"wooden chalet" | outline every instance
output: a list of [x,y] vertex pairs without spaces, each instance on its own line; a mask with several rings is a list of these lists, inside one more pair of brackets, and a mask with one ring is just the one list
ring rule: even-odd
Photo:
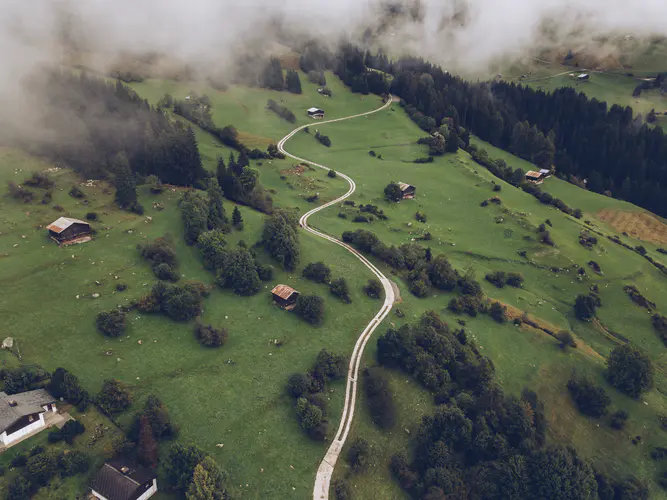
[[545,177],[543,173],[536,171],[528,171],[525,175],[525,180],[528,182],[535,184],[542,184],[544,180]]
[[43,389],[36,390],[10,395],[0,392],[0,443],[7,448],[25,437],[31,435],[48,427],[48,412],[56,412],[56,399]]
[[93,498],[101,500],[146,500],[157,492],[157,476],[152,470],[139,466],[132,460],[119,457],[105,463],[94,478],[90,488]]
[[86,242],[92,240],[92,235],[90,225],[84,221],[65,217],[61,217],[47,226],[50,238],[60,245],[67,245]]
[[401,195],[402,199],[414,199],[415,195],[416,187],[402,182],[398,182],[399,187],[401,191]]
[[324,111],[321,109],[314,107],[313,107],[307,110],[307,112],[308,116],[314,119],[323,119],[324,117]]
[[273,297],[274,302],[284,309],[289,311],[293,309],[296,305],[297,299],[300,293],[287,285],[279,284],[273,288],[271,292]]

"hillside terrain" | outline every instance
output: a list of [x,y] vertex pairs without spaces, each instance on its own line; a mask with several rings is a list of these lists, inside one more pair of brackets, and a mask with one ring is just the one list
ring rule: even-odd
[[[494,365],[496,378],[506,395],[520,396],[525,387],[533,390],[544,404],[548,444],[574,445],[581,456],[612,477],[636,476],[648,484],[653,498],[665,496],[657,483],[666,467],[650,457],[651,450],[667,444],[659,419],[667,414],[667,349],[651,323],[652,313],[667,315],[667,276],[632,248],[641,245],[649,257],[667,265],[665,221],[632,204],[588,191],[553,176],[541,188],[583,214],[580,218],[566,214],[493,175],[464,150],[439,155],[426,164],[413,162],[428,155],[428,147],[416,142],[425,135],[397,102],[379,113],[348,121],[321,125],[307,117],[307,108],[322,107],[328,120],[359,114],[381,107],[380,96],[354,94],[329,71],[325,75],[333,96],[323,97],[301,72],[302,95],[234,85],[223,91],[196,83],[149,79],[129,86],[153,106],[168,92],[175,100],[207,95],[216,127],[235,126],[240,141],[250,148],[266,149],[298,126],[308,124],[308,131],[299,132],[285,145],[290,153],[349,175],[357,185],[349,201],[312,215],[309,225],[339,239],[345,231],[369,230],[387,245],[418,243],[436,255],[444,254],[455,269],[478,280],[486,297],[507,306],[508,321],[499,324],[485,314],[471,317],[451,312],[447,304],[460,294],[431,288],[421,299],[411,293],[407,277],[375,257],[367,256],[399,285],[400,300],[367,345],[363,366],[378,366],[376,340],[385,330],[416,322],[426,311],[436,311],[452,329],[462,327]],[[299,230],[301,257],[295,269],[285,272],[260,246],[256,249],[258,262],[275,267],[258,294],[246,298],[215,286],[215,275],[204,267],[198,247],[186,245],[179,203],[186,188],[168,185],[157,195],[147,183],[138,188],[143,215],[116,208],[111,182],[83,179],[69,169],[11,147],[0,151],[0,184],[21,183],[34,172],[46,172],[55,183],[52,201],[26,203],[6,196],[0,197],[0,316],[5,334],[14,338],[20,349],[20,363],[38,365],[51,372],[60,366],[75,374],[91,394],[97,393],[106,379],[116,378],[128,385],[134,397],[132,406],[112,421],[93,410],[83,418],[89,433],[99,421],[117,433],[130,429],[133,416],[151,394],[159,397],[180,429],[176,442],[195,445],[213,457],[228,472],[230,490],[240,498],[310,498],[315,472],[328,444],[311,440],[299,426],[292,399],[284,389],[290,375],[310,369],[321,349],[349,356],[360,333],[381,304],[362,291],[372,275],[347,251]],[[356,498],[409,498],[389,473],[388,463],[394,453],[409,453],[422,416],[435,411],[434,397],[408,374],[384,367],[398,412],[392,430],[378,430],[371,421],[362,389],[350,439],[365,438],[373,451],[370,469],[360,474],[352,473],[342,454],[334,478],[348,481]],[[95,329],[96,314],[141,300],[157,281],[137,247],[167,235],[174,245],[181,280],[198,280],[212,287],[199,321],[229,330],[228,342],[217,350],[201,346],[194,337],[194,321],[176,322],[163,316],[130,310],[124,336],[108,339]],[[347,182],[322,170],[278,158],[249,160],[276,207],[301,214],[348,191]],[[657,369],[654,387],[635,400],[617,391],[605,380],[605,361],[614,347],[629,342],[649,354]],[[613,411],[623,409],[630,415],[625,430],[613,430],[606,420],[580,415],[566,388],[572,375],[586,376],[607,390]],[[270,289],[280,283],[325,297],[323,324],[316,328],[272,304]],[[94,211],[92,242],[61,248],[47,238],[45,226],[61,216],[83,219]],[[266,214],[225,199],[227,216],[238,206],[244,226],[225,235],[227,249],[260,241]],[[169,109],[169,117],[193,127],[203,167],[211,173],[235,150]],[[347,279],[351,303],[340,302],[321,285],[301,276],[306,264],[324,260],[333,276]],[[36,498],[72,498],[87,485],[83,475],[44,486]],[[329,431],[333,432],[340,418],[345,388],[344,378],[327,384]],[[580,321],[574,313],[575,298],[595,288],[602,304],[593,321]],[[472,136],[469,142],[512,167],[528,171],[536,166]],[[384,189],[390,182],[405,182],[417,187],[415,200],[386,201]],[[522,286],[497,288],[484,277],[498,271],[523,275]],[[589,95],[621,104],[627,83]],[[633,303],[624,287],[631,285],[656,305],[649,310]],[[292,111],[297,119],[289,123],[267,108],[269,98]],[[572,332],[578,347],[563,350],[554,334],[562,330]],[[359,217],[361,205],[373,205],[387,217]],[[93,449],[97,464],[112,454],[108,442]],[[536,236],[545,223],[554,245],[546,245]],[[596,234],[597,242],[588,248],[581,244],[581,234]],[[4,352],[3,364],[19,365],[18,357]],[[646,106],[656,107],[664,99],[652,94]],[[68,194],[74,184],[85,193],[80,199]],[[330,148],[315,138],[317,132],[330,137]],[[156,499],[180,498],[160,491]],[[616,235],[629,249],[608,239]],[[602,272],[592,272],[590,262],[595,261]],[[0,479],[6,489],[11,473]],[[159,448],[164,459],[169,442]],[[597,74],[585,85],[596,85]]]

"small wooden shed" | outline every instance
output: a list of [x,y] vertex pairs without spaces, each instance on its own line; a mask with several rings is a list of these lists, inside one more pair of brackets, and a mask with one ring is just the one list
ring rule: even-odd
[[535,184],[542,184],[544,179],[544,175],[540,172],[534,171],[528,171],[525,175],[525,179],[529,182]]
[[92,240],[90,225],[84,221],[65,217],[61,217],[47,226],[50,238],[60,245],[67,245],[86,242]]
[[414,199],[415,195],[416,187],[402,182],[398,182],[401,191],[401,195],[402,199]]
[[297,299],[300,293],[287,285],[279,284],[274,287],[271,292],[272,293],[274,302],[284,309],[289,311],[293,309],[296,305]]

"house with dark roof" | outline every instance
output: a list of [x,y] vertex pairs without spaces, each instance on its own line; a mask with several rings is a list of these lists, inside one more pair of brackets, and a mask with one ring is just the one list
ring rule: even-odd
[[299,295],[299,292],[292,288],[286,285],[280,284],[274,287],[271,292],[272,293],[274,302],[282,308],[286,310],[292,310],[296,306],[296,302]]
[[57,412],[55,400],[45,389],[36,390],[10,395],[0,391],[0,441],[5,447],[9,447],[29,435],[48,427],[48,414]]
[[308,116],[314,119],[323,119],[324,117],[324,111],[321,109],[314,107],[307,109]]
[[157,492],[157,474],[150,469],[138,465],[132,460],[120,457],[107,461],[94,478],[91,484],[91,492],[94,497],[100,500],[146,500]]
[[397,183],[401,191],[401,198],[404,199],[412,199],[415,197],[416,187],[403,182],[399,182]]
[[65,217],[61,217],[47,226],[50,238],[60,245],[67,245],[86,242],[92,240],[90,225],[86,222],[81,220]]

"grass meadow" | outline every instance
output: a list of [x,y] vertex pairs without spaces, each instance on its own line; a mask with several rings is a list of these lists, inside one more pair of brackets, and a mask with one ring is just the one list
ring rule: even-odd
[[[205,301],[202,321],[230,329],[228,345],[214,351],[201,347],[193,337],[193,323],[175,323],[163,317],[131,313],[127,338],[108,340],[94,329],[95,314],[143,296],[155,281],[149,266],[140,259],[136,246],[169,233],[176,244],[182,277],[213,284],[213,276],[203,268],[197,250],[183,243],[177,188],[154,196],[141,187],[140,200],[147,212],[142,217],[117,210],[105,183],[82,187],[89,201],[88,206],[68,196],[69,187],[79,179],[63,169],[51,175],[58,182],[51,205],[25,204],[0,196],[0,315],[5,333],[16,338],[25,362],[38,363],[50,371],[61,365],[76,374],[90,392],[97,392],[104,378],[115,377],[131,385],[137,403],[120,420],[124,425],[149,393],[160,396],[181,428],[179,441],[195,444],[213,456],[229,472],[240,499],[308,498],[326,443],[313,443],[299,429],[290,398],[282,391],[288,375],[309,368],[321,348],[350,354],[357,336],[379,306],[360,291],[370,275],[349,253],[311,235],[300,232],[302,254],[300,269],[290,274],[277,270],[272,281],[256,297],[242,298],[216,288]],[[362,225],[351,222],[355,209],[335,206],[310,218],[310,224],[334,235],[360,226],[373,231],[387,244],[402,244],[429,232],[433,239],[424,243],[436,253],[444,252],[459,270],[472,268],[487,294],[560,329],[572,329],[581,347],[564,353],[553,338],[540,331],[497,324],[486,317],[466,318],[466,327],[493,362],[505,392],[517,394],[526,386],[536,391],[545,403],[552,442],[570,442],[602,468],[616,474],[632,473],[650,480],[658,476],[658,466],[647,457],[651,446],[667,442],[656,421],[666,411],[667,379],[660,374],[656,389],[635,402],[606,386],[615,406],[631,413],[627,430],[619,432],[579,415],[569,400],[565,384],[574,371],[589,374],[603,383],[604,358],[615,344],[607,331],[618,332],[648,351],[662,369],[667,370],[666,348],[652,330],[649,316],[625,295],[623,284],[634,284],[667,315],[667,280],[642,257],[602,238],[592,251],[577,243],[586,218],[601,231],[612,234],[612,228],[596,217],[603,208],[638,212],[637,207],[590,193],[552,178],[543,187],[586,213],[582,221],[569,217],[492,176],[462,151],[440,157],[432,164],[410,163],[427,152],[415,142],[422,134],[397,105],[365,118],[327,125],[312,124],[311,133],[301,132],[287,143],[287,150],[350,175],[358,183],[352,201],[379,205],[390,219]],[[167,91],[180,100],[193,90],[210,96],[217,126],[234,125],[247,146],[265,147],[308,120],[304,111],[313,105],[324,109],[328,119],[358,113],[379,107],[379,98],[349,94],[335,77],[326,75],[334,97],[323,98],[302,74],[302,96],[234,86],[223,92],[186,83],[150,80],[131,86],[153,104]],[[390,479],[386,465],[390,455],[405,448],[422,415],[433,410],[432,397],[401,373],[389,373],[399,411],[399,421],[391,433],[376,431],[366,413],[362,391],[351,435],[368,438],[377,454],[370,472],[349,478],[359,498],[404,498],[401,490]],[[263,185],[272,192],[276,205],[303,212],[315,205],[304,198],[319,192],[318,204],[345,193],[348,184],[318,169],[294,175],[291,160],[254,162]],[[305,293],[318,293],[327,298],[324,326],[315,329],[271,305],[269,289],[278,282],[288,284]],[[93,242],[61,249],[47,239],[44,226],[62,214],[81,218],[90,210],[100,214]],[[391,314],[385,324],[414,321],[426,310],[439,311],[452,326],[458,320],[445,309],[452,295],[441,291],[421,300],[412,296],[398,277],[404,318]],[[300,278],[302,266],[318,259],[330,264],[334,277],[345,276],[351,289],[351,306],[332,298],[325,287]],[[0,149],[0,184],[23,181],[32,172],[54,166],[12,149]],[[577,294],[586,293],[592,283],[598,284],[604,306],[597,313],[606,330],[575,320],[571,309]],[[228,245],[259,240],[264,216],[241,206],[246,229],[229,234]],[[417,199],[392,205],[383,200],[383,188],[390,181],[404,181],[417,186]],[[498,270],[522,272],[526,280],[522,289],[497,289],[482,279],[486,273]],[[207,133],[195,128],[204,165],[214,170],[217,157],[230,154]],[[556,273],[542,267],[585,266],[589,260],[597,260],[605,274],[577,281],[573,271]],[[345,387],[340,381],[330,394],[330,428],[337,427]],[[286,122],[264,108],[269,97],[289,107],[298,117],[296,125]],[[556,247],[546,247],[534,241],[535,228],[549,218]],[[491,157],[503,154],[510,165],[527,168],[523,161],[485,145]],[[326,149],[311,135],[317,128],[330,137],[333,145]],[[370,341],[363,362],[375,364],[375,339]],[[504,203],[480,208],[480,202],[497,193]],[[349,474],[342,457],[336,472],[341,478]],[[414,220],[417,210],[429,217],[425,225]],[[643,435],[642,445],[631,445],[633,435]],[[644,244],[652,256],[660,260],[654,245]],[[117,283],[129,285],[124,293],[114,291]],[[153,202],[163,203],[164,211],[153,209]],[[65,208],[61,214],[52,210],[55,203]],[[383,156],[382,160],[369,156],[370,149]],[[499,193],[492,192],[493,183],[502,185]],[[277,338],[284,343],[279,348],[270,342]],[[234,204],[225,202],[228,215]]]

